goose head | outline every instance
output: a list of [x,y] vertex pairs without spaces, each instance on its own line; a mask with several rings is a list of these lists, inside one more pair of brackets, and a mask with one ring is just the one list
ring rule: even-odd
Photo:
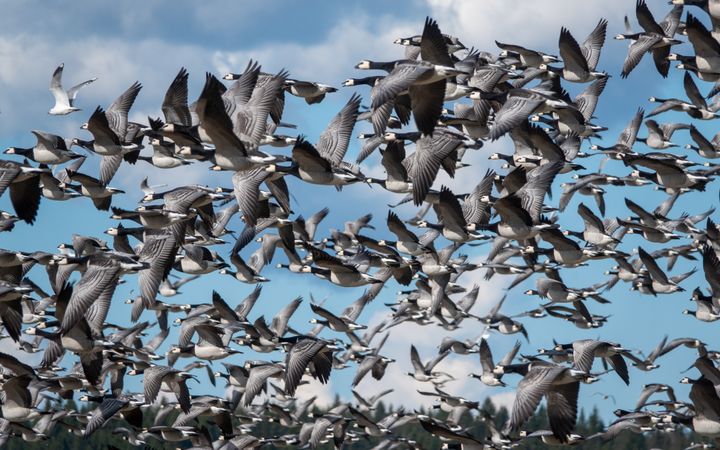
[[362,60],[354,66],[357,69],[364,69],[366,70],[371,69],[372,65],[371,61],[367,60]]

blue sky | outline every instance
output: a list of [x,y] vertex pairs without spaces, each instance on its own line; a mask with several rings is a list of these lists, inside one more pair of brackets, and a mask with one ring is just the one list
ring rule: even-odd
[[[409,2],[306,2],[272,1],[260,3],[221,1],[207,3],[158,1],[111,5],[88,1],[67,3],[1,2],[4,13],[0,21],[0,147],[33,145],[32,128],[72,137],[89,138],[79,127],[97,105],[107,106],[136,79],[144,86],[131,113],[132,120],[145,122],[148,115],[159,117],[163,93],[181,66],[190,70],[190,100],[197,99],[207,70],[220,76],[229,71],[242,72],[249,58],[257,59],[267,71],[289,70],[291,77],[317,81],[340,87],[345,78],[367,75],[352,68],[361,59],[389,60],[402,57],[402,48],[391,43],[396,38],[420,33],[426,15],[436,18],[443,32],[458,36],[466,45],[497,53],[494,39],[556,53],[560,26],[567,26],[580,42],[602,17],[609,19],[608,36],[598,67],[613,75],[596,111],[597,122],[610,128],[597,143],[610,146],[639,106],[652,109],[648,96],[683,98],[682,72],[673,68],[667,81],[659,77],[648,56],[625,81],[618,77],[628,44],[611,39],[623,30],[622,17],[629,13],[634,24],[634,1],[459,1],[421,0]],[[525,321],[532,344],[523,343],[522,354],[532,354],[537,348],[551,345],[553,338],[563,342],[589,337],[617,341],[629,348],[649,352],[662,337],[696,336],[712,344],[712,326],[681,315],[682,310],[691,306],[688,293],[651,298],[633,293],[622,282],[606,295],[612,305],[589,305],[591,313],[613,315],[603,328],[584,332],[558,320]],[[94,209],[87,198],[59,204],[43,200],[36,225],[18,224],[13,234],[0,233],[0,247],[28,251],[53,249],[61,242],[69,242],[73,233],[101,236],[103,230],[117,223]],[[367,230],[371,237],[389,237],[384,224],[388,203],[398,200],[395,195],[365,186],[352,186],[339,193],[328,187],[303,185],[297,180],[290,180],[294,211],[307,217],[327,205],[331,212],[318,231],[325,236],[329,228],[343,229],[343,222],[372,211],[376,230]],[[250,318],[270,317],[297,294],[307,299],[291,323],[297,330],[308,330],[310,292],[337,313],[362,293],[362,289],[338,289],[320,280],[276,270],[272,265],[262,273],[273,281],[264,285],[263,294]],[[414,406],[427,401],[413,392],[426,387],[408,380],[410,342],[417,344],[423,357],[429,357],[446,332],[438,328],[412,325],[394,328],[383,353],[398,359],[382,383],[363,381],[359,390],[369,394],[393,384],[397,390],[390,398]],[[644,383],[661,381],[675,384],[696,356],[684,348],[660,360],[661,368],[648,374],[631,369],[631,387],[625,387],[614,374],[582,390],[582,407],[597,404],[606,418],[615,407],[632,407]],[[139,163],[135,166],[124,165],[111,184],[129,193],[113,203],[130,210],[142,196],[138,184],[147,175],[152,184],[230,186],[229,174],[209,173],[206,163],[164,171]],[[295,124],[313,142],[327,123],[355,91],[362,93],[364,106],[370,104],[367,88],[342,88],[319,105],[308,106],[300,99],[288,97],[283,121]],[[46,115],[53,100],[47,88],[52,70],[63,61],[65,86],[94,76],[99,80],[79,93],[78,104],[84,110],[63,118]],[[233,306],[253,288],[213,273],[183,287],[183,295],[169,300],[186,303],[210,302],[210,290],[216,288]],[[452,356],[443,362],[445,368],[462,374],[447,390],[479,401],[487,395],[508,403],[513,389],[492,390],[463,375],[480,367],[475,356]],[[490,164],[486,157],[495,151],[512,153],[512,143],[503,139],[465,157],[473,165],[460,171],[455,180],[438,179],[458,193],[471,190]],[[629,215],[622,200],[626,196],[652,210],[665,196],[646,187],[610,189],[606,217]],[[469,286],[482,282],[475,313],[484,314],[502,294],[503,280],[497,277],[487,284],[478,270],[460,279]],[[299,395],[319,394],[326,401],[336,392],[347,399],[354,368],[333,373],[329,387],[312,386],[299,389]],[[593,263],[591,267],[561,271],[567,285],[579,288],[599,281],[613,261]],[[697,213],[717,203],[717,187],[711,184],[707,192],[684,195],[670,214]],[[136,284],[134,276],[116,290],[109,321],[129,323],[129,306],[123,303]],[[521,293],[534,285],[534,278],[511,291],[504,312],[514,313],[538,306],[539,300]],[[383,304],[394,300],[398,285],[389,282],[382,295],[364,312],[361,321],[376,323],[388,313]],[[575,212],[580,200],[591,206],[592,201],[576,195],[560,222],[564,228],[580,229],[581,223]],[[495,354],[500,355],[515,343],[515,337],[492,336],[489,341]],[[367,175],[382,175],[378,155],[371,156],[362,166]],[[640,245],[649,250],[659,248],[628,235],[621,246],[627,252]],[[456,336],[477,337],[483,329],[468,320]],[[687,291],[706,284],[701,272],[683,283]],[[486,248],[463,248],[473,262],[482,261]],[[663,1],[650,4],[659,21],[669,7]],[[624,176],[631,170],[611,161],[606,171]],[[659,121],[686,121],[690,118],[672,112],[659,117]],[[599,157],[578,161],[590,171],[598,169]],[[90,156],[83,170],[97,173],[98,158]],[[214,392],[201,375],[202,386],[193,387],[193,393]],[[682,145],[691,142],[686,131],[679,131],[674,140]],[[614,394],[617,404],[592,395],[597,391]],[[43,271],[37,267],[29,275],[35,282],[45,281]],[[711,139],[714,123],[695,124]],[[354,160],[360,143],[352,141],[347,160]],[[693,266],[680,262],[671,274],[683,273]],[[11,210],[8,195],[0,199],[0,209]],[[559,199],[561,178],[555,185],[552,205]],[[413,208],[399,208],[400,217],[411,217]],[[585,86],[565,85],[573,96]],[[677,51],[687,55],[693,49],[684,43]],[[357,124],[355,134],[369,130],[368,124]],[[230,226],[237,231],[243,226],[236,217]],[[140,382],[128,382],[129,389],[141,389]],[[705,93],[711,85],[698,82]],[[229,360],[239,362],[252,354]],[[162,349],[173,343],[173,334]],[[683,399],[688,393],[679,387]]]

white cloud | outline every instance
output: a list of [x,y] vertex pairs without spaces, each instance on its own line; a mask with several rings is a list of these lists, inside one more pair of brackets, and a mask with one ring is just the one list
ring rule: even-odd
[[404,34],[411,33],[417,28],[417,24],[400,21],[381,20],[377,24],[370,16],[361,16],[342,18],[328,31],[325,40],[309,45],[301,45],[290,42],[270,44],[251,49],[245,49],[233,52],[225,51],[216,51],[213,56],[214,65],[220,73],[243,70],[250,57],[267,65],[269,70],[290,69],[292,76],[338,85],[353,72],[352,67],[362,59],[382,60],[399,58],[402,54],[402,47],[391,45],[394,39]]
[[557,42],[561,25],[568,27],[580,43],[585,38],[601,18],[607,18],[612,27],[620,27],[624,14],[634,13],[634,5],[629,2],[598,0],[580,2],[573,0],[537,0],[530,2],[520,0],[486,1],[462,0],[450,2],[439,0],[425,0],[431,11],[431,16],[437,20],[443,32],[461,37],[463,43],[492,51],[495,47],[494,40],[512,43],[554,54],[558,53]]
[[[358,385],[357,389],[361,394],[369,397],[391,387],[394,391],[383,398],[384,402],[409,408],[429,408],[438,403],[438,398],[434,396],[421,394],[417,391],[434,392],[433,383],[417,381],[407,374],[413,370],[409,360],[409,342],[406,342],[408,356],[403,358],[397,354],[397,361],[389,365],[382,380],[378,381],[368,376]],[[481,404],[484,398],[489,397],[498,406],[511,404],[512,399],[508,400],[510,394],[514,397],[514,393],[491,394],[498,391],[483,384],[478,380],[469,376],[472,373],[479,373],[480,368],[477,354],[465,355],[451,355],[437,365],[435,370],[452,374],[455,379],[444,384],[441,389],[451,395],[462,397],[470,401],[479,401]],[[424,361],[433,358],[433,353],[419,351]],[[385,354],[393,352],[382,352]]]
[[512,407],[515,399],[516,393],[515,391],[507,391],[501,393],[495,394],[490,396],[491,401],[492,401],[496,408],[505,407],[508,411],[512,410]]
[[[443,337],[449,335],[456,339],[477,339],[482,330],[475,322],[466,324],[458,330],[449,333],[434,324],[422,326],[412,322],[405,322],[389,329],[389,336],[381,352],[382,355],[397,360],[387,367],[385,375],[382,380],[378,381],[369,376],[365,377],[358,387],[359,392],[368,396],[378,393],[391,386],[395,390],[383,400],[390,403],[407,407],[431,407],[435,398],[420,394],[416,391],[433,391],[432,383],[416,381],[409,375],[413,370],[410,358],[410,346],[415,345],[423,363],[437,356],[439,344]],[[468,376],[472,373],[479,373],[480,367],[477,354],[457,355],[452,353],[436,366],[435,370],[451,374],[455,379],[448,382],[442,389],[448,392],[475,401],[483,398],[492,390],[475,379]],[[501,276],[487,282],[476,274],[463,281],[464,285],[471,286],[474,281],[482,288],[476,307],[483,309],[493,304],[500,298],[505,283]],[[387,318],[387,313],[383,311],[375,314],[368,322],[370,327]],[[480,273],[476,271],[469,274]]]
[[[466,272],[459,278],[459,282],[468,289],[475,285],[479,286],[479,292],[477,300],[474,307],[471,312],[477,314],[484,314],[494,307],[506,292],[505,291],[506,287],[511,283],[513,277],[495,274],[490,280],[484,279],[486,270],[481,268],[473,271]],[[476,263],[485,259],[484,255],[470,261]]]
[[323,409],[333,405],[335,398],[335,390],[331,379],[326,385],[322,383],[318,380],[313,378],[305,377],[310,382],[299,386],[296,392],[296,398],[299,400],[306,400],[312,397],[316,397],[313,405],[319,408]]

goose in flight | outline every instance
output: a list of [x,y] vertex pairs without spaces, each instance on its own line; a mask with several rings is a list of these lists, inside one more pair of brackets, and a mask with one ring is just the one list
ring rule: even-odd
[[72,152],[69,148],[68,142],[60,136],[46,132],[37,130],[30,131],[36,138],[37,142],[35,146],[30,148],[10,147],[3,152],[7,154],[22,156],[36,162],[44,164],[61,164],[81,157],[82,155]]
[[528,367],[526,374],[517,387],[517,391],[510,417],[505,427],[509,430],[518,430],[533,414],[544,395],[547,399],[547,412],[551,430],[555,438],[562,443],[566,443],[571,435],[575,425],[577,410],[577,401],[581,381],[585,383],[592,383],[598,379],[582,371],[544,362],[540,363],[532,362]]
[[11,201],[17,217],[29,224],[34,223],[39,207],[41,194],[40,181],[40,175],[43,173],[50,173],[49,169],[40,167],[35,168],[26,163],[20,164],[13,161],[4,160],[0,160],[0,196],[9,189]]
[[658,71],[664,78],[668,76],[669,63],[668,57],[671,46],[683,43],[673,38],[678,29],[682,12],[682,5],[673,9],[660,24],[657,23],[644,0],[638,0],[636,6],[636,14],[638,22],[645,31],[632,34],[619,34],[614,38],[621,40],[628,39],[633,41],[629,48],[628,53],[623,64],[621,77],[626,78],[634,68],[638,65],[645,53],[652,52],[655,65]]
[[596,72],[595,69],[599,59],[601,50],[605,40],[607,24],[607,20],[602,19],[586,39],[581,47],[567,28],[562,27],[559,39],[559,46],[560,54],[565,66],[561,69],[555,69],[550,67],[545,64],[540,65],[540,68],[550,70],[557,73],[564,79],[568,81],[582,83],[602,78],[607,78],[607,74],[603,72]]
[[372,109],[375,110],[404,92],[408,92],[411,102],[411,106],[419,131],[426,135],[432,135],[437,121],[441,114],[445,93],[446,79],[465,73],[455,68],[448,52],[448,48],[437,24],[434,20],[427,18],[425,24],[420,46],[420,52],[421,60],[405,60],[397,61],[389,74],[375,85],[375,92],[372,102]]

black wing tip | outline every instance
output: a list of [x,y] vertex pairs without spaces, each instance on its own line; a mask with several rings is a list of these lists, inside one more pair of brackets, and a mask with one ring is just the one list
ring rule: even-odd
[[221,83],[218,79],[214,74],[210,72],[206,72],[206,78],[205,85],[203,90],[203,94],[204,94],[206,89],[213,89],[217,90],[217,87],[221,85]]
[[313,144],[307,140],[305,135],[298,135],[296,139],[296,141],[294,145],[294,148],[300,148],[310,150],[310,149],[315,150],[315,148]]
[[362,100],[362,96],[358,93],[354,93],[350,98],[348,101],[348,104],[357,104],[357,108],[359,108]]
[[448,186],[442,185],[440,191],[441,196],[443,195],[447,195],[454,196],[454,194],[450,188]]
[[439,29],[437,22],[437,21],[429,16],[426,16],[425,22],[424,25],[424,29],[426,29],[430,28],[430,27]]

